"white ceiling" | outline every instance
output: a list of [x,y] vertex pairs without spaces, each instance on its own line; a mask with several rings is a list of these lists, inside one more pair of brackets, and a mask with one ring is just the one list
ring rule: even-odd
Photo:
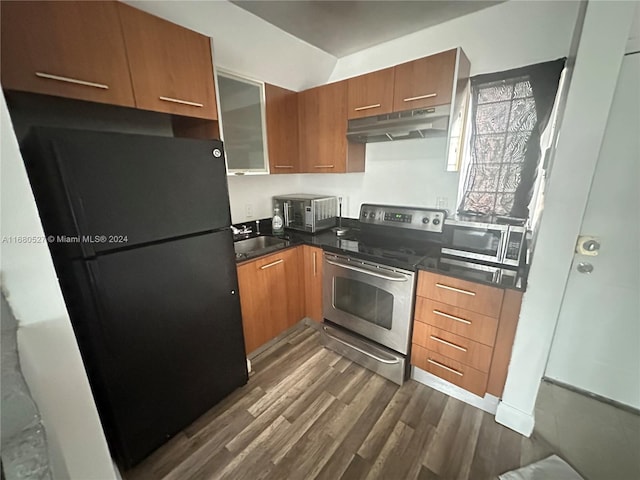
[[297,0],[293,1],[275,0],[231,0],[231,2],[300,39],[338,58],[354,53],[367,48],[423,29],[494,5],[505,1],[463,0],[419,0],[317,1]]

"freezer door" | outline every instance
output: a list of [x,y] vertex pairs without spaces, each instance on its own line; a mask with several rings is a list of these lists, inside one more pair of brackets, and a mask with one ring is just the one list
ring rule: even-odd
[[89,257],[96,253],[123,247],[227,227],[231,224],[224,156],[221,142],[215,141],[39,127],[33,129],[23,144],[23,154],[47,235],[85,238],[79,245],[68,248],[75,256]]
[[[231,232],[225,230],[217,232],[100,256],[91,261],[75,261],[73,278],[66,278],[62,288],[69,304],[72,320],[111,448],[123,466],[129,467],[139,462],[173,435],[180,431],[248,379]],[[90,285],[90,292],[82,292],[83,286]]]

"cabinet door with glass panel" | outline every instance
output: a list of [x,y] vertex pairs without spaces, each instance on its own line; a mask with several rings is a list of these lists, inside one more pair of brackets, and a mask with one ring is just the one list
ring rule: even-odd
[[268,157],[266,145],[265,124],[265,102],[264,83],[252,80],[226,72],[218,70],[217,75],[219,98],[221,130],[225,148],[228,174],[234,175],[255,174],[268,174]]

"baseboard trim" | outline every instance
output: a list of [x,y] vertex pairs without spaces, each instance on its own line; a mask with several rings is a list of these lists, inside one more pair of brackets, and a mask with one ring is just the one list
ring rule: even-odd
[[443,393],[489,413],[495,415],[500,399],[488,393],[483,397],[478,396],[417,367],[411,366],[411,378],[419,382]]
[[610,405],[622,410],[636,415],[640,415],[640,409],[634,407],[617,401],[582,389],[548,377],[543,377],[542,381],[548,383],[552,384],[565,389]]
[[533,431],[535,423],[534,416],[526,413],[502,401],[498,406],[495,418],[496,422],[501,424],[517,432],[526,437],[530,437]]

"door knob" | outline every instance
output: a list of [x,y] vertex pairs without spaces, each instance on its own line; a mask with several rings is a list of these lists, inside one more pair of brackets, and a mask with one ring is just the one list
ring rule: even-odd
[[594,268],[592,264],[587,262],[582,262],[578,263],[577,268],[578,272],[583,273],[590,274],[593,270]]
[[576,253],[583,255],[592,256],[597,256],[601,245],[599,241],[596,237],[588,236],[579,236],[576,247]]

